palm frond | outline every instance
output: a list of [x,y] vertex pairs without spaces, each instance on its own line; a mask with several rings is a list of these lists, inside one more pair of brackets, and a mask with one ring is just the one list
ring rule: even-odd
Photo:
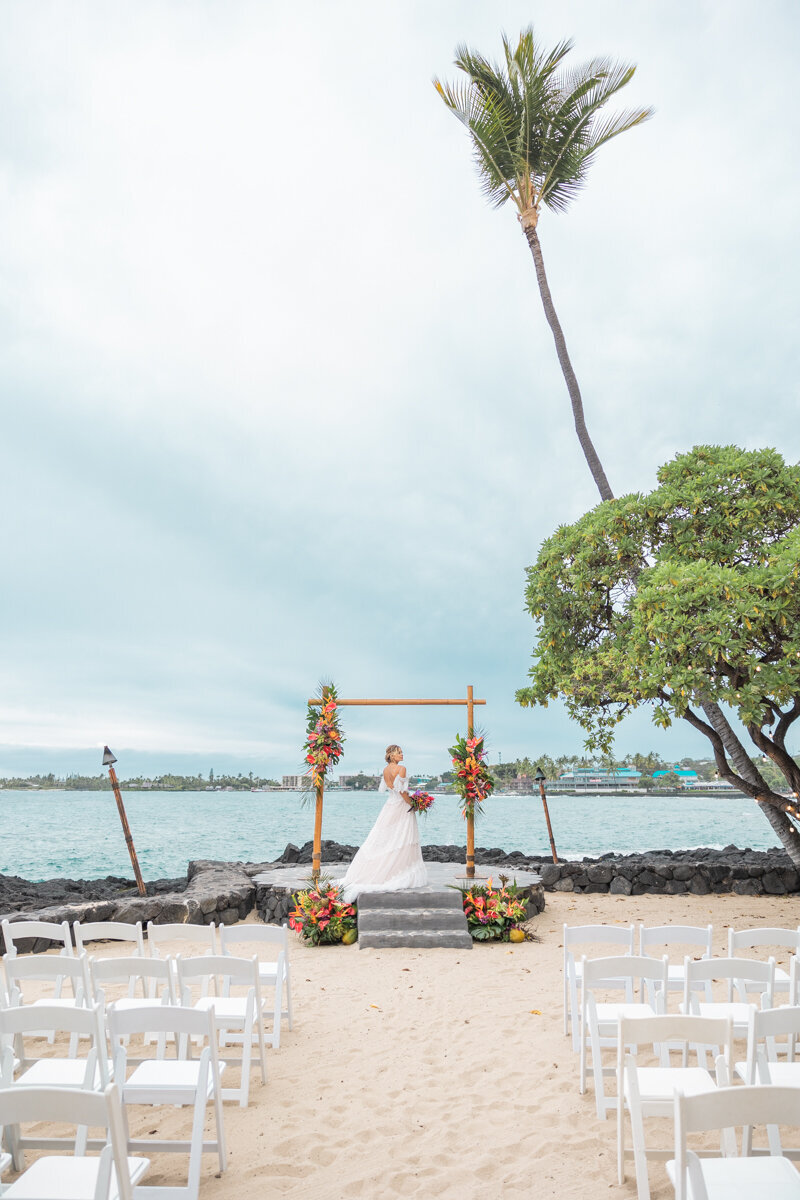
[[598,119],[599,112],[632,78],[636,67],[607,58],[596,58],[574,69],[562,66],[573,45],[567,38],[548,51],[538,44],[532,25],[523,30],[515,46],[504,33],[502,40],[504,62],[499,65],[464,44],[457,46],[455,64],[467,78],[451,86],[434,79],[439,94],[470,134],[483,190],[490,203],[498,207],[511,198],[521,210],[544,203],[554,211],[564,211],[583,185],[595,153],[604,143],[651,117],[653,109],[630,110]]

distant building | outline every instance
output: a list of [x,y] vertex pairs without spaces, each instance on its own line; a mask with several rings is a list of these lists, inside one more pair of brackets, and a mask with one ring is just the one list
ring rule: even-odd
[[662,778],[666,775],[673,774],[677,776],[682,787],[693,787],[698,781],[698,777],[697,772],[693,769],[685,769],[676,765],[670,768],[653,771],[653,778],[656,779]]
[[302,791],[307,783],[306,776],[294,774],[292,775],[283,775],[282,780],[282,788],[288,790],[297,790]]
[[577,767],[560,775],[558,781],[558,785],[589,789],[600,787],[613,788],[633,786],[638,786],[642,773],[634,767],[620,767],[609,769],[590,767]]
[[379,779],[377,776],[367,775],[361,772],[357,774],[347,775],[340,775],[339,780],[340,786],[345,789],[364,790],[377,790],[379,783]]

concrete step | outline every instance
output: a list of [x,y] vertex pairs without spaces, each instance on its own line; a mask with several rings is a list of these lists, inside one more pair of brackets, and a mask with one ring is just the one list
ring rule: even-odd
[[466,928],[466,920],[462,908],[455,909],[437,908],[405,908],[401,909],[383,908],[364,908],[359,904],[358,915],[359,934],[368,931],[413,929],[417,930],[432,929],[446,930],[451,929],[462,930]]
[[417,908],[432,909],[448,909],[463,910],[462,894],[456,889],[421,888],[398,891],[374,892],[365,891],[360,894],[357,901],[359,913],[369,909],[413,909]]
[[360,948],[448,948],[464,950],[472,948],[472,939],[466,929],[460,930],[400,929],[362,932],[359,928],[358,944]]

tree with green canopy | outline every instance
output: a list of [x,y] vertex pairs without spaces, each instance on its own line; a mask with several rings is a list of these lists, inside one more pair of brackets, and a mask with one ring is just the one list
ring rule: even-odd
[[433,80],[440,97],[469,132],[484,191],[491,204],[499,208],[511,199],[518,211],[518,218],[533,257],[540,294],[570,398],[577,436],[602,500],[614,496],[587,429],[582,398],[549,287],[537,228],[542,204],[555,213],[564,212],[580,190],[597,151],[608,141],[650,118],[653,109],[637,109],[606,116],[604,106],[632,80],[636,67],[602,58],[569,70],[563,63],[573,47],[569,39],[548,50],[539,45],[531,26],[521,32],[516,48],[503,36],[504,65],[498,65],[464,45],[457,47],[455,64],[466,76],[450,85]]
[[[800,714],[800,467],[788,465],[775,450],[745,451],[735,447],[698,446],[660,467],[657,488],[649,494],[631,494],[599,505],[572,524],[561,527],[543,543],[536,563],[528,569],[527,609],[539,624],[530,685],[516,693],[522,706],[543,705],[560,696],[587,734],[587,748],[610,753],[615,726],[629,711],[650,705],[655,725],[665,727],[682,718],[710,741],[719,775],[756,801],[796,866],[800,867],[799,801],[800,771],[785,742]],[[790,797],[782,795],[758,767],[762,756],[778,770]],[[754,763],[743,741],[748,738],[757,755]]]

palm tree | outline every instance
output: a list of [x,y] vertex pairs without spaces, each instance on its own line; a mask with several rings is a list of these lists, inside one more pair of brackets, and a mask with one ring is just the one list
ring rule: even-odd
[[577,437],[603,501],[614,496],[586,428],[581,395],[549,288],[537,229],[542,203],[555,212],[564,212],[581,187],[598,148],[619,134],[647,120],[654,110],[647,108],[599,117],[606,103],[630,82],[636,68],[606,59],[596,59],[577,69],[565,70],[561,66],[573,43],[567,39],[548,52],[538,46],[532,26],[522,32],[515,50],[503,35],[505,65],[499,67],[464,45],[457,48],[455,64],[467,77],[449,86],[436,79],[433,83],[443,100],[470,133],[485,195],[496,208],[512,200],[534,261],[542,301],[570,397]]

